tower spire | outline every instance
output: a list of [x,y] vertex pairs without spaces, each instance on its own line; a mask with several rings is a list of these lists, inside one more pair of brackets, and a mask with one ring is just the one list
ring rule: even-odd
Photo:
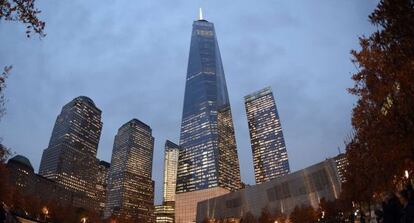
[[202,9],[200,6],[199,11],[199,20],[204,20],[203,15]]

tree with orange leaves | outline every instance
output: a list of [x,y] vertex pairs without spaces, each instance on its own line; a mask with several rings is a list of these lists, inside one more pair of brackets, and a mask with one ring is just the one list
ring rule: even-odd
[[347,181],[344,185],[344,193],[357,201],[370,201],[377,195],[389,190],[395,190],[396,184],[403,176],[405,169],[412,173],[414,160],[414,24],[414,0],[381,0],[377,7],[369,17],[371,23],[377,27],[377,31],[368,37],[360,37],[361,51],[352,51],[353,61],[359,70],[351,77],[355,82],[353,88],[349,89],[350,93],[358,97],[357,103],[353,110],[352,123],[356,133],[347,147],[347,156],[349,164],[347,171]]

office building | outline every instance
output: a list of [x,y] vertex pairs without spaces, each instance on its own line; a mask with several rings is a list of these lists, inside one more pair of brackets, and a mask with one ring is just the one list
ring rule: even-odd
[[214,25],[203,18],[200,11],[200,20],[194,21],[193,26],[188,64],[180,138],[180,148],[177,176],[176,197],[175,195],[176,222],[191,222],[195,220],[196,205],[198,201],[239,189],[241,185],[236,143],[230,105],[222,62]]
[[249,130],[251,142],[256,183],[259,184],[284,175],[288,174],[290,170],[286,148],[279,116],[271,88],[269,87],[245,96],[245,105],[248,121]]
[[43,151],[39,172],[43,176],[59,183],[69,189],[80,192],[86,192],[86,199],[81,201],[77,206],[96,211],[98,208],[98,204],[96,196],[96,175],[98,167],[96,159],[97,150],[102,128],[101,115],[101,111],[89,97],[81,96],[74,99],[63,107],[61,112],[57,118],[53,129],[48,148]]
[[105,208],[106,198],[106,194],[108,182],[108,177],[110,165],[108,162],[101,160],[100,162],[98,159],[98,163],[97,182],[96,187],[98,204],[99,206],[99,212],[100,216],[103,216],[103,213]]
[[[74,206],[80,203],[80,201],[85,200],[86,193],[72,190],[67,188],[61,184],[35,173],[34,169],[29,160],[25,156],[17,155],[10,159],[9,159],[6,166],[8,171],[8,181],[10,186],[13,190],[14,196],[17,194],[22,197],[28,197],[37,202],[34,205],[42,204],[47,206],[44,206],[49,209],[54,208],[65,208]],[[47,204],[53,205],[53,207],[48,207]]]
[[174,213],[175,211],[173,206],[167,205],[158,205],[154,207],[156,208],[155,209],[156,223],[174,223]]
[[348,163],[348,161],[345,153],[341,153],[335,157],[334,158],[338,172],[338,173],[341,183],[345,183],[346,181],[346,170]]
[[153,151],[154,147],[154,139],[152,135],[152,129],[144,123],[136,119],[133,119],[120,127],[115,137],[108,182],[107,199],[104,216],[107,218],[113,216],[117,217],[120,221],[131,222],[155,222],[154,209],[154,183],[151,178],[152,174]]
[[174,206],[175,199],[175,195],[177,176],[177,171],[179,151],[179,146],[172,142],[168,140],[167,140],[165,144],[164,170],[163,197],[164,204],[170,205]]

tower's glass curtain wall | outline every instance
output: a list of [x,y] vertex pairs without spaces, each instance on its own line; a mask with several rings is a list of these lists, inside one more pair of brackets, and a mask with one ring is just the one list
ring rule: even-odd
[[229,100],[223,68],[215,31],[213,24],[201,18],[194,22],[193,26],[187,74],[181,129],[180,142],[181,147],[179,158],[177,181],[177,193],[189,192],[218,186],[230,190],[234,190],[240,188],[240,175],[236,144]]
[[43,151],[39,172],[42,176],[55,181],[65,186],[65,187],[86,194],[85,198],[74,202],[78,206],[84,207],[90,209],[97,209],[96,192],[96,175],[98,168],[98,161],[96,158],[97,150],[102,128],[101,115],[101,111],[89,97],[81,96],[74,99],[63,107],[61,112],[57,117],[50,140],[48,148]]
[[245,97],[245,104],[251,141],[256,183],[262,183],[286,174],[290,171],[287,153],[281,125],[273,95],[271,88],[268,87],[246,96]]

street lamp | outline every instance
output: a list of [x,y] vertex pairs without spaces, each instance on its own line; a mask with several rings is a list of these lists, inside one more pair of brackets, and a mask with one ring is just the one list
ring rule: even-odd
[[82,217],[84,218],[81,218],[81,223],[86,223],[87,222],[87,218],[86,217]]
[[44,215],[48,215],[49,213],[49,211],[47,207],[46,206],[42,208],[42,212]]
[[47,207],[45,205],[42,209],[42,212],[44,216],[44,220],[46,221],[48,217],[49,211]]
[[407,180],[409,178],[409,174],[408,170],[405,170],[404,172],[405,174],[404,175]]

